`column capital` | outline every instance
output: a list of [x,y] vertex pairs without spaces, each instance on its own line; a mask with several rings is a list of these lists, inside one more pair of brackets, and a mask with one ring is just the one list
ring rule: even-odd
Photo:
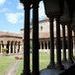
[[32,8],[32,0],[20,0],[20,3],[22,3],[24,7],[24,11],[26,9],[28,9]]

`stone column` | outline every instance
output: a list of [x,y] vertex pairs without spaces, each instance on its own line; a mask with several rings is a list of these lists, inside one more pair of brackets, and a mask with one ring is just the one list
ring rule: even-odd
[[33,50],[32,48],[33,53],[32,58],[33,56],[33,60],[32,65],[33,63],[32,68],[32,75],[39,75],[39,26],[38,21],[39,23],[38,16],[38,9],[39,1],[37,0],[33,0]]
[[4,44],[4,48],[6,48],[6,44]]
[[16,45],[16,50],[15,48],[17,54],[18,52],[18,42]]
[[68,26],[67,24],[68,34],[68,57],[69,63],[73,64],[71,63],[73,63],[73,58],[72,60],[73,56],[73,50],[72,37],[72,31],[70,23]]
[[[22,4],[23,2],[24,8],[24,60],[23,71],[23,75],[31,75],[30,72],[30,6],[32,2],[33,1],[30,2],[29,0],[25,1],[24,0],[20,0],[21,2]],[[36,25],[36,24],[35,23],[35,25]],[[35,75],[36,75],[36,74],[35,73]]]
[[2,43],[1,45],[1,55],[2,53]]
[[47,40],[47,49],[49,49],[48,42]]
[[15,47],[14,42],[12,48],[13,46],[13,53],[15,53]]
[[75,55],[75,31],[74,33],[73,44],[73,49],[74,47],[73,52]]
[[19,47],[19,51],[20,53],[22,49],[22,45],[20,43]]
[[54,25],[53,27],[54,18],[50,17],[52,18],[49,18],[50,24],[50,63],[47,68],[55,68],[54,55]]
[[40,50],[42,50],[42,44],[40,40]]
[[64,69],[64,66],[62,65],[61,58],[61,49],[60,36],[60,21],[59,23],[60,20],[58,16],[56,19],[56,44],[57,56],[57,61],[56,68],[59,69]]
[[74,45],[75,47],[74,42],[74,35],[73,38],[73,57],[75,52],[74,51]]
[[63,48],[62,46],[63,52],[63,61],[65,62],[67,60],[66,57],[66,42],[65,31],[65,25],[62,25],[62,27],[63,39],[62,44]]
[[[6,44],[4,44],[4,49],[7,49]],[[5,53],[7,52],[6,50]]]
[[0,55],[1,53],[1,43],[0,45]]
[[43,41],[43,49],[45,49],[45,41]]

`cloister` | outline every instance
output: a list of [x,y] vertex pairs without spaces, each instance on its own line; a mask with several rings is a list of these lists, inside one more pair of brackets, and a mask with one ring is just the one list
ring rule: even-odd
[[4,48],[8,50],[6,51],[9,55],[10,54],[12,53],[12,54],[21,52],[22,50],[22,45],[23,47],[22,41],[22,37],[18,34],[7,32],[0,32],[0,54],[4,53],[2,52],[3,50],[2,49]]
[[[75,71],[75,65],[73,57],[73,45],[74,45],[73,41],[74,41],[72,37],[73,35],[72,36],[72,31],[75,32],[75,5],[73,1],[74,0],[43,0],[45,11],[46,16],[49,18],[50,26],[50,33],[49,31],[50,37],[49,36],[50,44],[50,62],[48,66],[47,64],[47,68],[41,71],[39,71],[39,47],[41,46],[39,42],[39,22],[38,24],[39,20],[39,12],[38,10],[39,6],[39,2],[42,0],[21,0],[19,1],[23,4],[24,8],[24,60],[23,71],[23,75],[75,75],[73,74]],[[33,29],[32,34],[32,73],[30,70],[30,10],[33,9],[32,14],[32,25]],[[62,34],[62,42],[63,56],[63,60],[61,58],[61,32]],[[66,39],[67,41],[68,54],[68,58],[66,61]],[[54,48],[56,44],[56,58],[57,60],[55,64],[54,57],[55,56],[54,51],[55,51]],[[54,33],[54,19],[56,22],[56,30]],[[66,37],[66,33],[65,29],[66,27],[64,26],[67,26],[67,40]],[[62,25],[62,32],[60,26]],[[65,63],[66,63],[68,67],[67,69]],[[56,40],[55,37],[54,38],[55,35],[53,34],[56,34]],[[43,44],[45,48],[45,43]],[[49,45],[46,42],[47,46]],[[65,62],[63,64],[62,60],[63,61]],[[55,45],[54,43],[55,40]]]
[[[7,33],[1,32],[0,35],[0,52],[2,55],[2,50],[3,48],[7,48],[7,53],[9,54],[14,53],[18,53],[22,51],[22,47],[23,48],[24,58],[23,71],[22,75],[75,75],[73,74],[75,71],[75,66],[74,53],[75,47],[74,49],[75,43],[75,10],[73,0],[43,0],[45,12],[46,15],[49,20],[49,31],[48,33],[42,32],[41,31],[39,35],[39,12],[38,10],[39,6],[39,2],[42,0],[20,0],[24,7],[24,36],[18,35],[20,34],[16,34],[5,32]],[[49,49],[50,57],[50,61],[46,68],[44,70],[40,71],[39,68],[39,49]],[[32,72],[30,69],[30,42],[32,39]],[[30,10],[33,9],[32,14],[32,32],[30,29]],[[55,48],[56,50],[56,63],[54,59],[55,53]],[[63,52],[63,59],[61,59],[61,49]],[[67,60],[66,50],[67,48],[68,52],[68,58]],[[56,25],[55,26],[54,21],[56,21]],[[40,27],[41,29],[42,31],[42,27]],[[68,67],[65,66],[67,65]]]

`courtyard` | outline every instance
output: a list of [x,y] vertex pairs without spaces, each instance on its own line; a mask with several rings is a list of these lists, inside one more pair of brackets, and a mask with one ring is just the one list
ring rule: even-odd
[[[22,54],[12,55],[9,56],[9,55],[8,56],[0,56],[0,75],[21,75],[22,72],[23,70],[23,55]],[[44,69],[47,68],[48,65],[49,65],[49,62],[50,62],[50,52],[47,52],[47,51],[41,51],[39,52],[39,69],[42,70]],[[32,73],[32,53],[30,53],[30,68]],[[55,61],[56,61],[56,57],[55,57]],[[57,53],[55,52],[55,53]],[[67,52],[68,53],[68,52]],[[56,54],[55,54],[56,55]],[[62,57],[63,57],[63,56]]]
[[[0,56],[0,75],[17,75],[21,75],[21,74],[23,70],[23,59],[19,59],[15,57],[17,57],[22,58],[20,57],[24,58],[23,57],[22,55],[13,55],[9,56]],[[50,59],[49,53],[45,52],[40,52],[40,56],[39,54],[40,60],[39,59],[40,65],[40,70],[41,70],[47,67],[49,63],[49,59]],[[30,58],[31,62],[29,63],[31,63],[30,68],[31,66],[31,72],[32,70],[32,54],[30,54]],[[12,73],[13,74],[11,74],[11,73]]]

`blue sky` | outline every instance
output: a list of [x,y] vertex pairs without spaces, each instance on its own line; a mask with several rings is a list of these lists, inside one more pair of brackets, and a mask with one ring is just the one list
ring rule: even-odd
[[[23,29],[24,21],[23,23],[24,17],[24,12],[22,4],[20,4],[19,0],[0,0],[0,31],[14,32],[19,32],[22,27]],[[46,18],[44,11],[43,3],[41,2],[40,1],[39,8],[39,19],[41,20]]]

